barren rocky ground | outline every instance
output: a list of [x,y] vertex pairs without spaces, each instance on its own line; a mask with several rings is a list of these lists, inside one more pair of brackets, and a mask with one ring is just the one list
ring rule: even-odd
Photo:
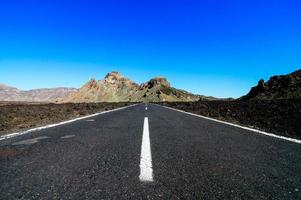
[[37,127],[53,123],[55,123],[74,118],[91,114],[102,111],[109,110],[119,107],[130,105],[130,103],[76,103],[54,104],[30,103],[4,102],[0,102],[0,135],[17,131],[25,130],[31,128]]
[[292,99],[288,100],[255,100],[241,101],[237,100],[233,101],[209,101],[187,102],[165,102],[160,104],[171,107],[194,113],[233,123],[244,125],[250,127],[285,136],[297,138],[301,139],[301,99]]
[[[243,125],[250,127],[285,136],[297,138],[301,138],[301,99],[292,99],[290,100],[253,100],[243,101],[239,100],[227,101],[223,101],[219,100],[213,101],[183,102],[163,102],[159,104],[168,106],[190,112],[230,122]],[[17,131],[25,130],[31,128],[59,122],[70,119],[106,110],[108,110],[123,106],[130,105],[130,103],[75,103],[53,104],[6,102],[0,102],[0,135]]]

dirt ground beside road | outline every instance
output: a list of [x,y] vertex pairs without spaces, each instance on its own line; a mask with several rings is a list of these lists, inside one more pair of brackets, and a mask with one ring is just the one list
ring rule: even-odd
[[238,100],[226,101],[219,100],[215,101],[182,102],[165,102],[159,104],[190,112],[221,120],[246,126],[285,136],[301,139],[301,99],[286,99],[284,100],[254,100],[242,101]]
[[129,105],[134,103],[119,102],[121,103],[69,103],[61,104],[45,103],[47,104],[39,103],[2,102],[0,102],[0,135],[25,130],[32,128],[60,122],[87,115],[99,112]]

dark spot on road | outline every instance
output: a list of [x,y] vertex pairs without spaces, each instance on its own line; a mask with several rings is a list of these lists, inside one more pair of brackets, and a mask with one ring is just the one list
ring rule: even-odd
[[8,159],[16,155],[17,154],[17,150],[14,148],[0,148],[0,158]]

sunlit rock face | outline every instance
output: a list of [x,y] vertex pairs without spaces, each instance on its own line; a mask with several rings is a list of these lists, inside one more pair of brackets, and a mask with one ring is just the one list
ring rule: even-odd
[[98,80],[92,79],[83,86],[76,92],[72,93],[63,99],[62,102],[118,102],[122,101],[139,102],[147,102],[170,101],[196,101],[200,99],[200,96],[189,93],[185,91],[172,88],[166,78],[162,77],[157,77],[139,85],[129,79],[124,77],[118,72],[113,71],[107,74],[102,80]]

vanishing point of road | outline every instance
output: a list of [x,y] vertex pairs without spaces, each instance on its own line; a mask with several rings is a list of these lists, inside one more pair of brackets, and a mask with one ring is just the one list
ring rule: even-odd
[[93,116],[72,122],[0,140],[0,153],[7,156],[0,156],[0,199],[150,199],[301,199],[301,144],[272,137],[214,121],[190,115],[153,104],[139,104]]

